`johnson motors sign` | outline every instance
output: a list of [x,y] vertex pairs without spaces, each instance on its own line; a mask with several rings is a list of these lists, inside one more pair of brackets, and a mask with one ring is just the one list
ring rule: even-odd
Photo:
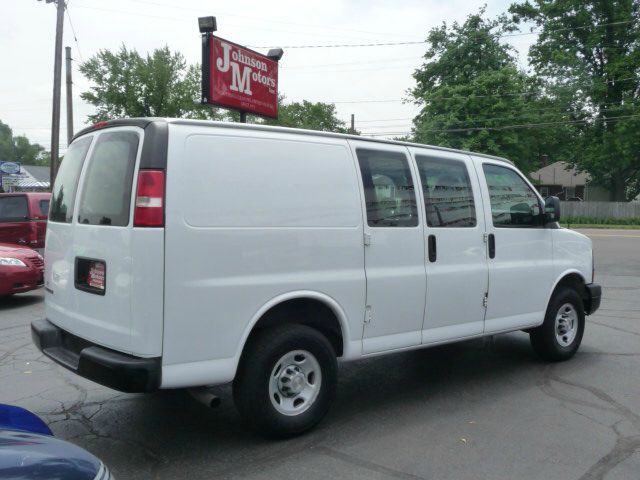
[[203,45],[202,85],[203,95],[203,102],[271,118],[277,118],[278,82],[278,61],[224,39],[209,34]]

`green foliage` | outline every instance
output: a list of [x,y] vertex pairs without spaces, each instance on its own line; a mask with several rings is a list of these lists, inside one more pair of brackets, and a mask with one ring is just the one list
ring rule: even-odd
[[502,128],[507,125],[532,123],[540,118],[537,110],[544,109],[544,102],[540,94],[539,86],[518,68],[510,47],[500,42],[500,36],[514,30],[516,26],[504,16],[491,20],[484,18],[484,8],[477,14],[470,15],[463,24],[453,23],[450,27],[445,24],[431,30],[427,38],[429,47],[424,56],[425,62],[414,74],[417,85],[410,93],[416,103],[422,106],[421,112],[414,120],[414,141],[476,151],[506,157],[514,161],[523,169],[528,171],[537,166],[540,155],[546,153],[556,136],[541,131],[538,135],[532,135],[530,130]]
[[577,224],[594,225],[636,225],[640,226],[640,218],[637,217],[633,218],[599,218],[583,216],[576,216],[572,217],[562,217],[561,222],[565,224],[573,225]]
[[566,119],[588,120],[575,126],[575,151],[572,162],[590,173],[596,182],[608,188],[612,194],[611,200],[622,201],[634,198],[640,191],[640,118],[614,118],[638,114],[640,105],[640,77],[637,72],[640,61],[640,3],[636,0],[527,0],[513,5],[509,8],[515,22],[533,22],[541,32],[536,43],[530,50],[530,61],[548,96],[565,114]]
[[279,115],[277,120],[269,119],[264,121],[265,124],[296,128],[343,133],[347,133],[348,130],[344,122],[337,118],[334,104],[318,102],[313,103],[308,101],[286,103],[284,95],[279,98]]
[[[155,116],[239,121],[239,113],[234,111],[221,111],[197,104],[200,98],[200,68],[197,64],[188,66],[180,53],[173,53],[166,47],[144,57],[137,52],[123,46],[116,53],[104,49],[80,66],[80,70],[94,85],[89,92],[82,93],[81,97],[96,107],[96,114],[88,116],[91,122],[121,117],[134,117]],[[249,116],[249,122],[326,131],[347,132],[346,125],[337,118],[334,104],[314,103],[308,101],[287,103],[282,95],[279,99],[279,118],[275,120],[263,120],[259,117]]]
[[48,166],[50,157],[49,152],[46,152],[42,145],[30,143],[26,136],[20,135],[15,137],[11,128],[0,121],[0,161],[7,161],[18,162],[25,165],[35,165]]
[[124,45],[116,52],[102,50],[80,66],[80,70],[93,84],[91,90],[80,95],[83,99],[96,107],[96,113],[88,117],[91,122],[123,117],[147,117],[151,116],[208,119],[221,119],[220,113],[209,107],[197,104],[200,98],[200,67],[196,65],[187,65],[183,55],[177,52],[171,52],[168,47],[157,49],[143,57],[135,50],[128,50]]

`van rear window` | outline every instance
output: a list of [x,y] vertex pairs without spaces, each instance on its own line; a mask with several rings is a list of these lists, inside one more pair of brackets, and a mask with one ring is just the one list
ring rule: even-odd
[[0,222],[5,222],[28,219],[29,216],[26,196],[22,195],[16,196],[0,197]]
[[92,141],[92,137],[86,137],[72,143],[67,152],[59,168],[54,185],[51,200],[51,206],[49,216],[49,220],[53,222],[70,223],[73,217],[73,212],[78,180],[85,157]]
[[131,131],[104,132],[98,137],[85,173],[79,208],[78,221],[83,224],[113,226],[126,226],[129,222],[130,204],[131,200],[133,176],[139,141],[139,135]]

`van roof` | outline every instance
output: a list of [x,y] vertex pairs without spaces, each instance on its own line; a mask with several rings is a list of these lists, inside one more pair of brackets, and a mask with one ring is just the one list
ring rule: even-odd
[[412,142],[372,138],[356,135],[321,131],[284,127],[265,125],[204,120],[151,117],[144,118],[125,118],[99,122],[78,132],[73,138],[73,141],[80,136],[98,129],[119,126],[137,126],[145,129],[150,123],[161,122],[179,125],[188,125],[246,130],[269,131],[314,136],[349,139],[369,142],[417,147],[423,148],[427,147],[432,149],[467,154],[471,154],[482,157],[505,162],[514,165],[512,161],[505,158],[482,153],[418,143]]

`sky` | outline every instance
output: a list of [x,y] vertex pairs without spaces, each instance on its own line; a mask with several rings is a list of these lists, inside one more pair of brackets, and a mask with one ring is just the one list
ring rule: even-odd
[[[198,16],[217,16],[218,35],[264,53],[271,47],[282,46],[284,55],[280,63],[279,90],[290,101],[312,101],[335,102],[339,118],[349,123],[351,113],[355,115],[355,128],[365,134],[396,136],[410,131],[412,118],[419,112],[415,105],[404,102],[407,90],[414,86],[413,71],[420,66],[426,44],[367,47],[319,48],[292,48],[305,45],[350,44],[419,41],[425,39],[429,30],[445,22],[462,21],[486,3],[489,17],[505,12],[511,2],[503,0],[359,0],[287,1],[147,0],[68,0],[64,29],[64,46],[72,46],[74,125],[76,131],[87,126],[87,115],[93,112],[93,107],[80,100],[79,93],[89,90],[90,84],[78,71],[78,65],[103,49],[116,50],[123,44],[142,53],[167,45],[170,49],[183,53],[189,63],[199,63],[201,55],[200,37],[197,26]],[[55,31],[55,5],[39,0],[0,0],[0,50],[4,66],[0,75],[0,120],[13,128],[15,134],[23,134],[49,149],[50,137]],[[518,53],[521,66],[526,66],[527,51],[536,36],[527,35],[510,39]],[[63,153],[66,146],[66,122],[64,74],[63,68],[60,145]]]

